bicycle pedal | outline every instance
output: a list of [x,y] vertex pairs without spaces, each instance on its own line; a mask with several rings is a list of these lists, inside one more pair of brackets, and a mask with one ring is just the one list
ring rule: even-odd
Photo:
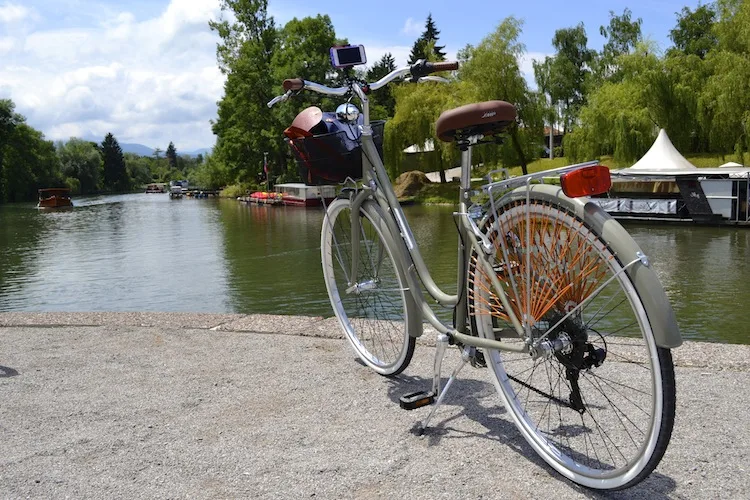
[[412,410],[435,403],[435,394],[431,391],[421,391],[405,395],[400,398],[400,408],[407,410]]
[[487,368],[487,363],[485,357],[481,351],[477,350],[474,356],[470,359],[470,363],[473,367],[478,368]]

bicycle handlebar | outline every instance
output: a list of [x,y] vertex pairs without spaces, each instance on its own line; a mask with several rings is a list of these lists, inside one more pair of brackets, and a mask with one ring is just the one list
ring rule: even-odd
[[[415,82],[423,80],[438,81],[435,77],[426,77],[432,73],[444,71],[449,71],[458,69],[459,63],[455,61],[435,63],[419,60],[415,64],[393,70],[378,81],[363,86],[370,91],[377,90],[394,80],[411,76],[410,81]],[[267,103],[269,108],[279,102],[285,101],[292,95],[294,91],[309,90],[328,95],[341,96],[347,94],[350,90],[350,86],[346,86],[335,88],[328,87],[314,82],[304,80],[300,78],[284,79],[282,86],[286,93],[276,97]]]

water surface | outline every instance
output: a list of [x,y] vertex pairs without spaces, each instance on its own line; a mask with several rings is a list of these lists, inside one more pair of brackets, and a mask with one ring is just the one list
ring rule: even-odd
[[[78,198],[73,209],[39,212],[32,204],[0,205],[0,311],[156,311],[264,313],[330,316],[331,312],[321,273],[319,247],[323,210],[292,207],[247,206],[233,200],[195,199],[170,200],[164,193]],[[685,338],[750,344],[745,327],[750,321],[750,230],[746,229],[627,225],[628,229],[651,259],[673,304]],[[407,216],[436,282],[448,292],[455,292],[456,246],[455,227],[449,207],[406,207]],[[440,315],[449,319],[449,310]]]

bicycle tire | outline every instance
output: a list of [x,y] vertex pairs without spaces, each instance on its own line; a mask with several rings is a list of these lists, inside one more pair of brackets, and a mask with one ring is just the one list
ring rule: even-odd
[[[489,350],[484,354],[494,383],[512,419],[531,447],[553,468],[572,481],[592,489],[617,490],[633,486],[649,475],[662,459],[670,439],[675,417],[675,379],[670,349],[658,346],[651,326],[673,321],[673,317],[652,318],[657,314],[669,315],[670,311],[647,313],[630,270],[625,270],[637,245],[621,225],[602,212],[596,216],[608,218],[606,232],[586,223],[586,213],[602,210],[591,204],[565,197],[557,188],[535,186],[529,193],[523,188],[504,196],[484,221],[484,230],[497,249],[491,264],[509,299],[508,304],[521,322],[530,317],[527,339],[520,339],[513,330],[507,313],[492,290],[489,277],[475,257],[471,260],[468,284],[470,314],[480,336],[512,343],[532,342],[544,337],[562,350],[537,357],[505,351]],[[575,314],[563,320],[571,309]]]
[[328,207],[321,232],[321,256],[324,278],[333,310],[352,347],[363,362],[381,375],[392,376],[399,374],[410,364],[415,346],[415,338],[410,335],[410,325],[417,317],[416,307],[408,289],[403,271],[395,257],[395,244],[390,236],[379,208],[374,202],[366,201],[359,210],[361,224],[357,279],[353,280],[347,278],[351,272],[351,202],[347,199],[337,199]]

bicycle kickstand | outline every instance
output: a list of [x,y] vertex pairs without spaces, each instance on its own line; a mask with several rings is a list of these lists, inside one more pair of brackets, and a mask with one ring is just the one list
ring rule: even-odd
[[[444,399],[445,395],[460,371],[466,364],[470,360],[473,353],[474,347],[465,346],[463,350],[460,363],[454,370],[443,388],[441,390],[441,372],[442,364],[449,341],[448,335],[439,334],[437,340],[436,352],[434,362],[433,387],[431,392],[418,392],[401,397],[401,407],[405,409],[413,409],[435,403],[432,409],[423,422],[419,431],[419,435],[423,434],[427,427],[429,422]],[[434,400],[437,395],[437,401]]]

